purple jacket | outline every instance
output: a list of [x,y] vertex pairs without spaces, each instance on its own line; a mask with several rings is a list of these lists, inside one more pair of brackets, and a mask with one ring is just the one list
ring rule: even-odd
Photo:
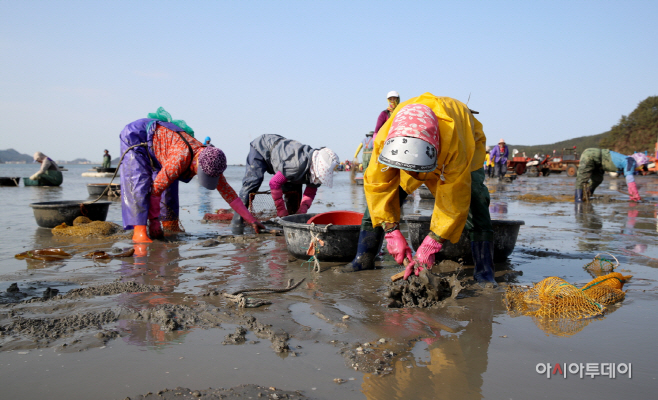
[[501,154],[499,145],[496,145],[490,152],[490,159],[494,161],[494,163],[498,164],[498,163],[502,164],[504,163],[506,164],[508,160],[509,150],[508,146],[505,146],[505,151]]
[[389,119],[389,115],[388,110],[383,110],[380,114],[378,118],[374,132],[373,140],[375,138],[379,130],[384,123]]

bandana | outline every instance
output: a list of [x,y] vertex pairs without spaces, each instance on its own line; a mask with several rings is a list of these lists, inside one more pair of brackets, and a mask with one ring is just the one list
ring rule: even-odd
[[439,147],[438,128],[438,121],[436,116],[432,110],[428,106],[421,104],[408,104],[401,109],[395,116],[388,134],[387,140],[401,136],[419,138],[429,143],[438,151]]
[[649,159],[648,158],[645,154],[641,153],[635,153],[630,156],[636,161],[637,166],[640,167],[644,165],[649,163]]
[[323,184],[329,187],[333,187],[333,175],[334,169],[339,163],[338,156],[331,150],[327,148],[323,148],[313,152],[311,162],[311,178],[313,183],[317,185]]

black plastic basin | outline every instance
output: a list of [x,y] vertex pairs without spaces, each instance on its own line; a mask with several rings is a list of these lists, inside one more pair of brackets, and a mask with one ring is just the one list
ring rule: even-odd
[[94,221],[105,221],[111,202],[107,201],[100,201],[84,205],[84,201],[53,201],[47,202],[30,203],[30,207],[32,207],[36,222],[40,227],[53,228],[65,222],[69,225],[72,225],[74,219],[80,216],[86,216]]
[[[87,189],[90,196],[100,196],[106,189],[109,183],[91,183],[87,185]],[[120,184],[116,183],[112,183],[110,189],[103,195],[108,196],[114,196],[118,194],[120,189]]]
[[311,257],[306,254],[312,239],[311,233],[316,234],[318,238],[324,242],[324,246],[319,247],[319,250],[316,256],[319,261],[340,262],[349,262],[355,257],[357,250],[360,227],[360,225],[312,225],[305,223],[311,218],[317,214],[299,214],[283,217],[281,221],[288,251],[296,258],[307,260]]
[[[521,225],[525,225],[524,221],[514,220],[492,220],[494,235],[494,262],[504,262],[513,252]],[[446,242],[440,252],[436,254],[437,261],[445,259],[449,259],[455,261],[461,259],[467,264],[472,264],[473,260],[471,251],[470,240],[468,232],[464,231],[461,236],[457,244]],[[408,225],[409,231],[409,239],[414,249],[417,249],[429,232],[430,226],[431,216],[410,215],[404,217]]]

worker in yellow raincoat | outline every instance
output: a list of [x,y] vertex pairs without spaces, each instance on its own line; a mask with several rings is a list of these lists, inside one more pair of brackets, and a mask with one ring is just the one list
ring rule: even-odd
[[[405,280],[412,273],[418,274],[422,268],[431,268],[438,253],[447,239],[456,244],[465,228],[470,231],[471,247],[475,264],[474,278],[483,285],[495,285],[493,259],[493,230],[488,208],[490,199],[488,190],[484,184],[485,137],[482,126],[465,104],[452,98],[434,96],[429,92],[400,104],[390,118],[382,127],[375,141],[372,160],[364,175],[364,187],[368,206],[362,222],[357,257],[342,270],[348,272],[374,268],[374,259],[381,246],[380,236],[384,231],[389,252],[401,266],[406,258],[409,262],[405,275]],[[422,184],[426,185],[436,198],[429,233],[417,250],[416,256],[412,259],[411,250],[399,230],[401,201]]]

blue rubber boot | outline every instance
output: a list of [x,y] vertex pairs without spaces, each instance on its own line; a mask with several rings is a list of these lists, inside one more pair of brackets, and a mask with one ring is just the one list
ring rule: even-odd
[[381,248],[384,237],[384,232],[381,227],[377,227],[373,231],[367,230],[361,230],[360,232],[357,253],[354,259],[344,267],[339,270],[341,272],[355,272],[363,270],[370,270],[375,268],[375,260]]
[[583,189],[576,189],[575,192],[575,197],[574,199],[576,203],[581,203],[583,200]]
[[481,287],[497,287],[497,284],[494,278],[493,247],[492,242],[488,241],[472,241],[471,244],[472,254],[475,266],[474,274],[474,278]]

